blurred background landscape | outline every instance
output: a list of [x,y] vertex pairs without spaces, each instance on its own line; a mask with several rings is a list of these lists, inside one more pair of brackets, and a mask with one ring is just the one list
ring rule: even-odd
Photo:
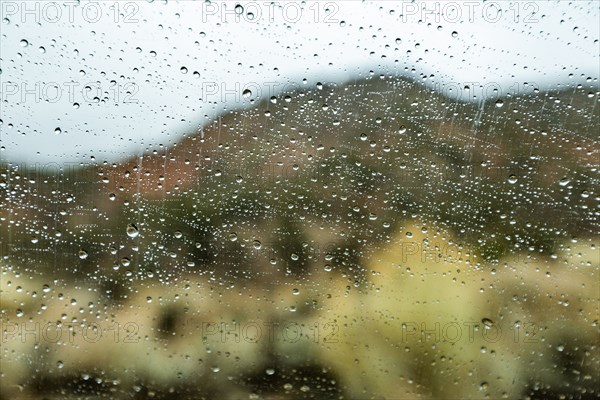
[[18,2],[2,1],[0,32],[0,332],[0,399],[597,399],[600,395],[600,238],[598,63],[599,9],[595,2],[511,2],[497,15],[498,2],[479,3],[473,13],[454,20],[446,2],[288,2],[261,9],[258,3],[172,1],[62,4],[63,15],[50,19],[56,3],[30,2],[29,12]]
[[598,126],[597,92],[584,88],[494,99],[475,104],[458,102],[401,77],[377,77],[336,87],[321,85],[268,100],[249,110],[229,113],[170,147],[162,147],[119,163],[97,163],[69,169],[28,169],[18,165],[3,165],[2,250],[2,394],[8,398],[530,398],[598,398],[598,337],[598,144],[594,127]]

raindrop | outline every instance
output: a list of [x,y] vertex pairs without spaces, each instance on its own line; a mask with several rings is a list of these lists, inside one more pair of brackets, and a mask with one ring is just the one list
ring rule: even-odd
[[183,67],[180,68],[180,72],[183,74],[187,74],[188,70],[187,68],[183,66]]
[[452,37],[456,38],[458,36],[458,32],[457,31],[453,31],[451,34]]
[[502,100],[498,99],[500,100],[497,100],[495,104],[497,108],[499,108],[503,107],[504,104]]
[[566,178],[564,178],[560,180],[559,183],[560,186],[566,186],[570,183],[570,179]]
[[79,258],[82,259],[86,259],[88,258],[88,254],[85,250],[81,249],[80,249],[78,253]]
[[139,235],[139,231],[136,226],[135,224],[129,224],[127,227],[126,231],[128,236],[132,238],[134,238],[138,236]]
[[510,175],[508,178],[508,182],[511,184],[515,184],[518,180],[518,178],[514,175]]
[[483,323],[484,327],[486,330],[490,330],[493,326],[494,324],[492,320],[487,318],[484,318],[480,321]]
[[242,94],[244,98],[248,99],[249,98],[253,95],[252,94],[251,90],[247,89],[245,89]]
[[23,39],[20,41],[20,45],[23,47],[27,47],[29,44],[29,42],[27,40]]

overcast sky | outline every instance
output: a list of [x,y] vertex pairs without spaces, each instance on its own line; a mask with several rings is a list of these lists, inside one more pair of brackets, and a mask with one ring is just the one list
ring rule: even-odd
[[470,85],[468,96],[482,96],[496,88],[502,93],[530,90],[534,85],[542,89],[559,85],[598,84],[599,66],[599,5],[596,1],[550,2],[370,2],[292,2],[284,7],[263,2],[234,2],[158,1],[150,2],[19,2],[3,1],[0,49],[2,100],[0,135],[2,160],[32,163],[88,161],[113,161],[141,153],[158,144],[169,145],[226,110],[244,107],[297,85],[310,86],[317,82],[336,83],[368,76],[370,72],[427,78],[424,83],[466,99],[468,94],[456,89]]

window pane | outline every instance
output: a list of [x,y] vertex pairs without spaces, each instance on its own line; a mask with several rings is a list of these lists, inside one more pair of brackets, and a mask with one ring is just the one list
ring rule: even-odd
[[383,399],[593,399],[599,396],[600,208],[599,177],[599,7],[594,1],[447,2],[427,1],[240,2],[151,0],[108,2],[1,1],[0,36],[0,201],[1,397],[29,399]]

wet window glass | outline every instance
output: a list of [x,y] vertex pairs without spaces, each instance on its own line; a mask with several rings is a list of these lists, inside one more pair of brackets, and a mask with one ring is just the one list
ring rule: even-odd
[[597,399],[600,394],[600,275],[599,8],[595,1],[146,1],[1,1],[0,33],[0,328],[1,339],[0,398],[22,399]]

